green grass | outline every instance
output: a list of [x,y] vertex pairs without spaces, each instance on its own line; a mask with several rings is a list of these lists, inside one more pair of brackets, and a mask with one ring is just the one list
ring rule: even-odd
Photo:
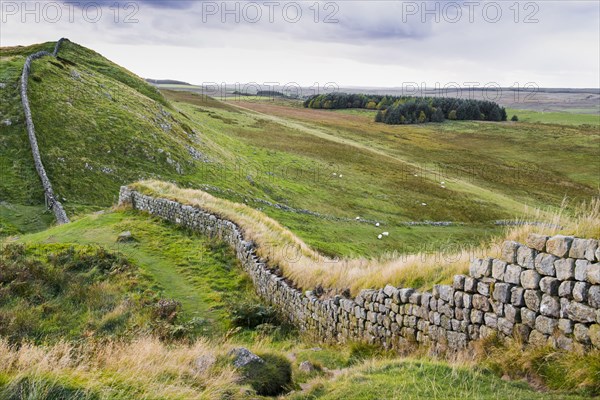
[[571,112],[542,112],[520,109],[507,109],[507,113],[510,119],[513,115],[518,115],[519,121],[533,124],[537,123],[563,125],[573,125],[577,126],[584,125],[588,125],[596,130],[600,129],[600,115],[596,113],[594,114],[582,114]]
[[[241,270],[231,250],[224,245],[185,231],[153,217],[133,212],[110,212],[102,214],[87,216],[67,225],[54,227],[42,232],[21,237],[20,242],[31,244],[59,243],[64,244],[99,245],[111,250],[120,252],[134,263],[158,285],[156,289],[161,297],[171,298],[181,302],[184,315],[186,319],[198,318],[204,321],[203,327],[207,333],[222,333],[231,327],[227,306],[232,297],[244,298],[252,295],[251,285]],[[124,231],[131,231],[136,241],[129,243],[116,243],[117,236]]]
[[457,399],[520,399],[527,400],[551,398],[556,399],[573,399],[584,398],[574,395],[539,393],[535,392],[525,383],[501,381],[497,376],[466,367],[455,367],[439,362],[403,360],[405,361],[384,361],[368,363],[364,366],[349,370],[348,372],[330,381],[315,381],[313,388],[306,393],[289,396],[293,400],[326,399],[346,399],[359,400],[382,399]]

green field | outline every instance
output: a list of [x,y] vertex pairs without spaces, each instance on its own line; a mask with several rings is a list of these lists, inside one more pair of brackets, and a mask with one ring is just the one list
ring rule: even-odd
[[597,132],[600,127],[600,114],[590,114],[567,112],[540,112],[528,110],[516,109],[508,109],[507,112],[509,116],[509,120],[514,114],[518,116],[520,122],[565,125],[588,125]]

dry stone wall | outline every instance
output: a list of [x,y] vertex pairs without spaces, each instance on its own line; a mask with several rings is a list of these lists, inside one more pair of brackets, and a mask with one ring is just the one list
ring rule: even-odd
[[121,187],[120,202],[198,232],[224,240],[234,248],[238,258],[253,281],[257,292],[264,300],[278,308],[283,316],[300,329],[324,341],[340,342],[349,341],[364,341],[381,345],[387,348],[397,348],[408,343],[426,344],[441,352],[467,348],[472,341],[492,335],[520,337],[524,342],[537,345],[548,343],[558,348],[569,350],[576,346],[600,348],[600,251],[597,240],[558,236],[550,237],[538,235],[531,235],[525,245],[510,241],[503,243],[501,258],[474,259],[468,275],[456,275],[452,285],[436,285],[431,292],[421,292],[408,288],[397,288],[389,285],[382,289],[364,290],[354,299],[338,297],[321,300],[308,291],[303,293],[273,272],[271,266],[257,256],[255,245],[244,237],[242,229],[233,223],[199,208],[141,194],[126,187]]
[[62,38],[56,44],[53,53],[43,51],[35,53],[27,57],[22,71],[20,91],[25,118],[26,126],[33,156],[35,166],[43,186],[46,202],[49,208],[54,212],[57,222],[61,224],[70,222],[61,203],[55,196],[53,189],[42,162],[36,135],[35,130],[35,126],[33,121],[28,96],[28,82],[33,60],[46,56],[56,57],[61,45],[66,39]]

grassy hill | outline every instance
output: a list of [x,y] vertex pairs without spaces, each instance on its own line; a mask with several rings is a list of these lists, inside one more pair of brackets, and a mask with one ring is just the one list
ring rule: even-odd
[[[96,53],[66,40],[61,47],[57,59],[45,57],[33,63],[29,92],[33,118],[44,164],[56,191],[70,213],[112,204],[119,187],[123,183],[149,176],[173,179],[196,167],[192,148],[197,145],[197,137],[185,122],[185,118],[175,111],[155,88],[130,72],[112,63]],[[2,103],[1,115],[0,160],[3,177],[0,183],[0,200],[9,204],[39,206],[43,199],[39,181],[32,162],[17,85],[22,67],[26,56],[40,49],[52,49],[53,42],[29,47],[5,48],[1,49],[0,81],[4,86],[0,91]]]

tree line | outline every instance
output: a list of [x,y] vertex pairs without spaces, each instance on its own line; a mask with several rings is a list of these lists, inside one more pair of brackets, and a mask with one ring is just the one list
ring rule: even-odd
[[437,97],[392,96],[384,95],[351,94],[343,93],[330,93],[311,96],[304,101],[304,107],[316,109],[337,109],[358,108],[374,110],[378,110],[374,121],[389,124],[409,124],[431,122],[442,122],[446,119],[459,120],[507,121],[506,110],[494,102],[483,100]]

